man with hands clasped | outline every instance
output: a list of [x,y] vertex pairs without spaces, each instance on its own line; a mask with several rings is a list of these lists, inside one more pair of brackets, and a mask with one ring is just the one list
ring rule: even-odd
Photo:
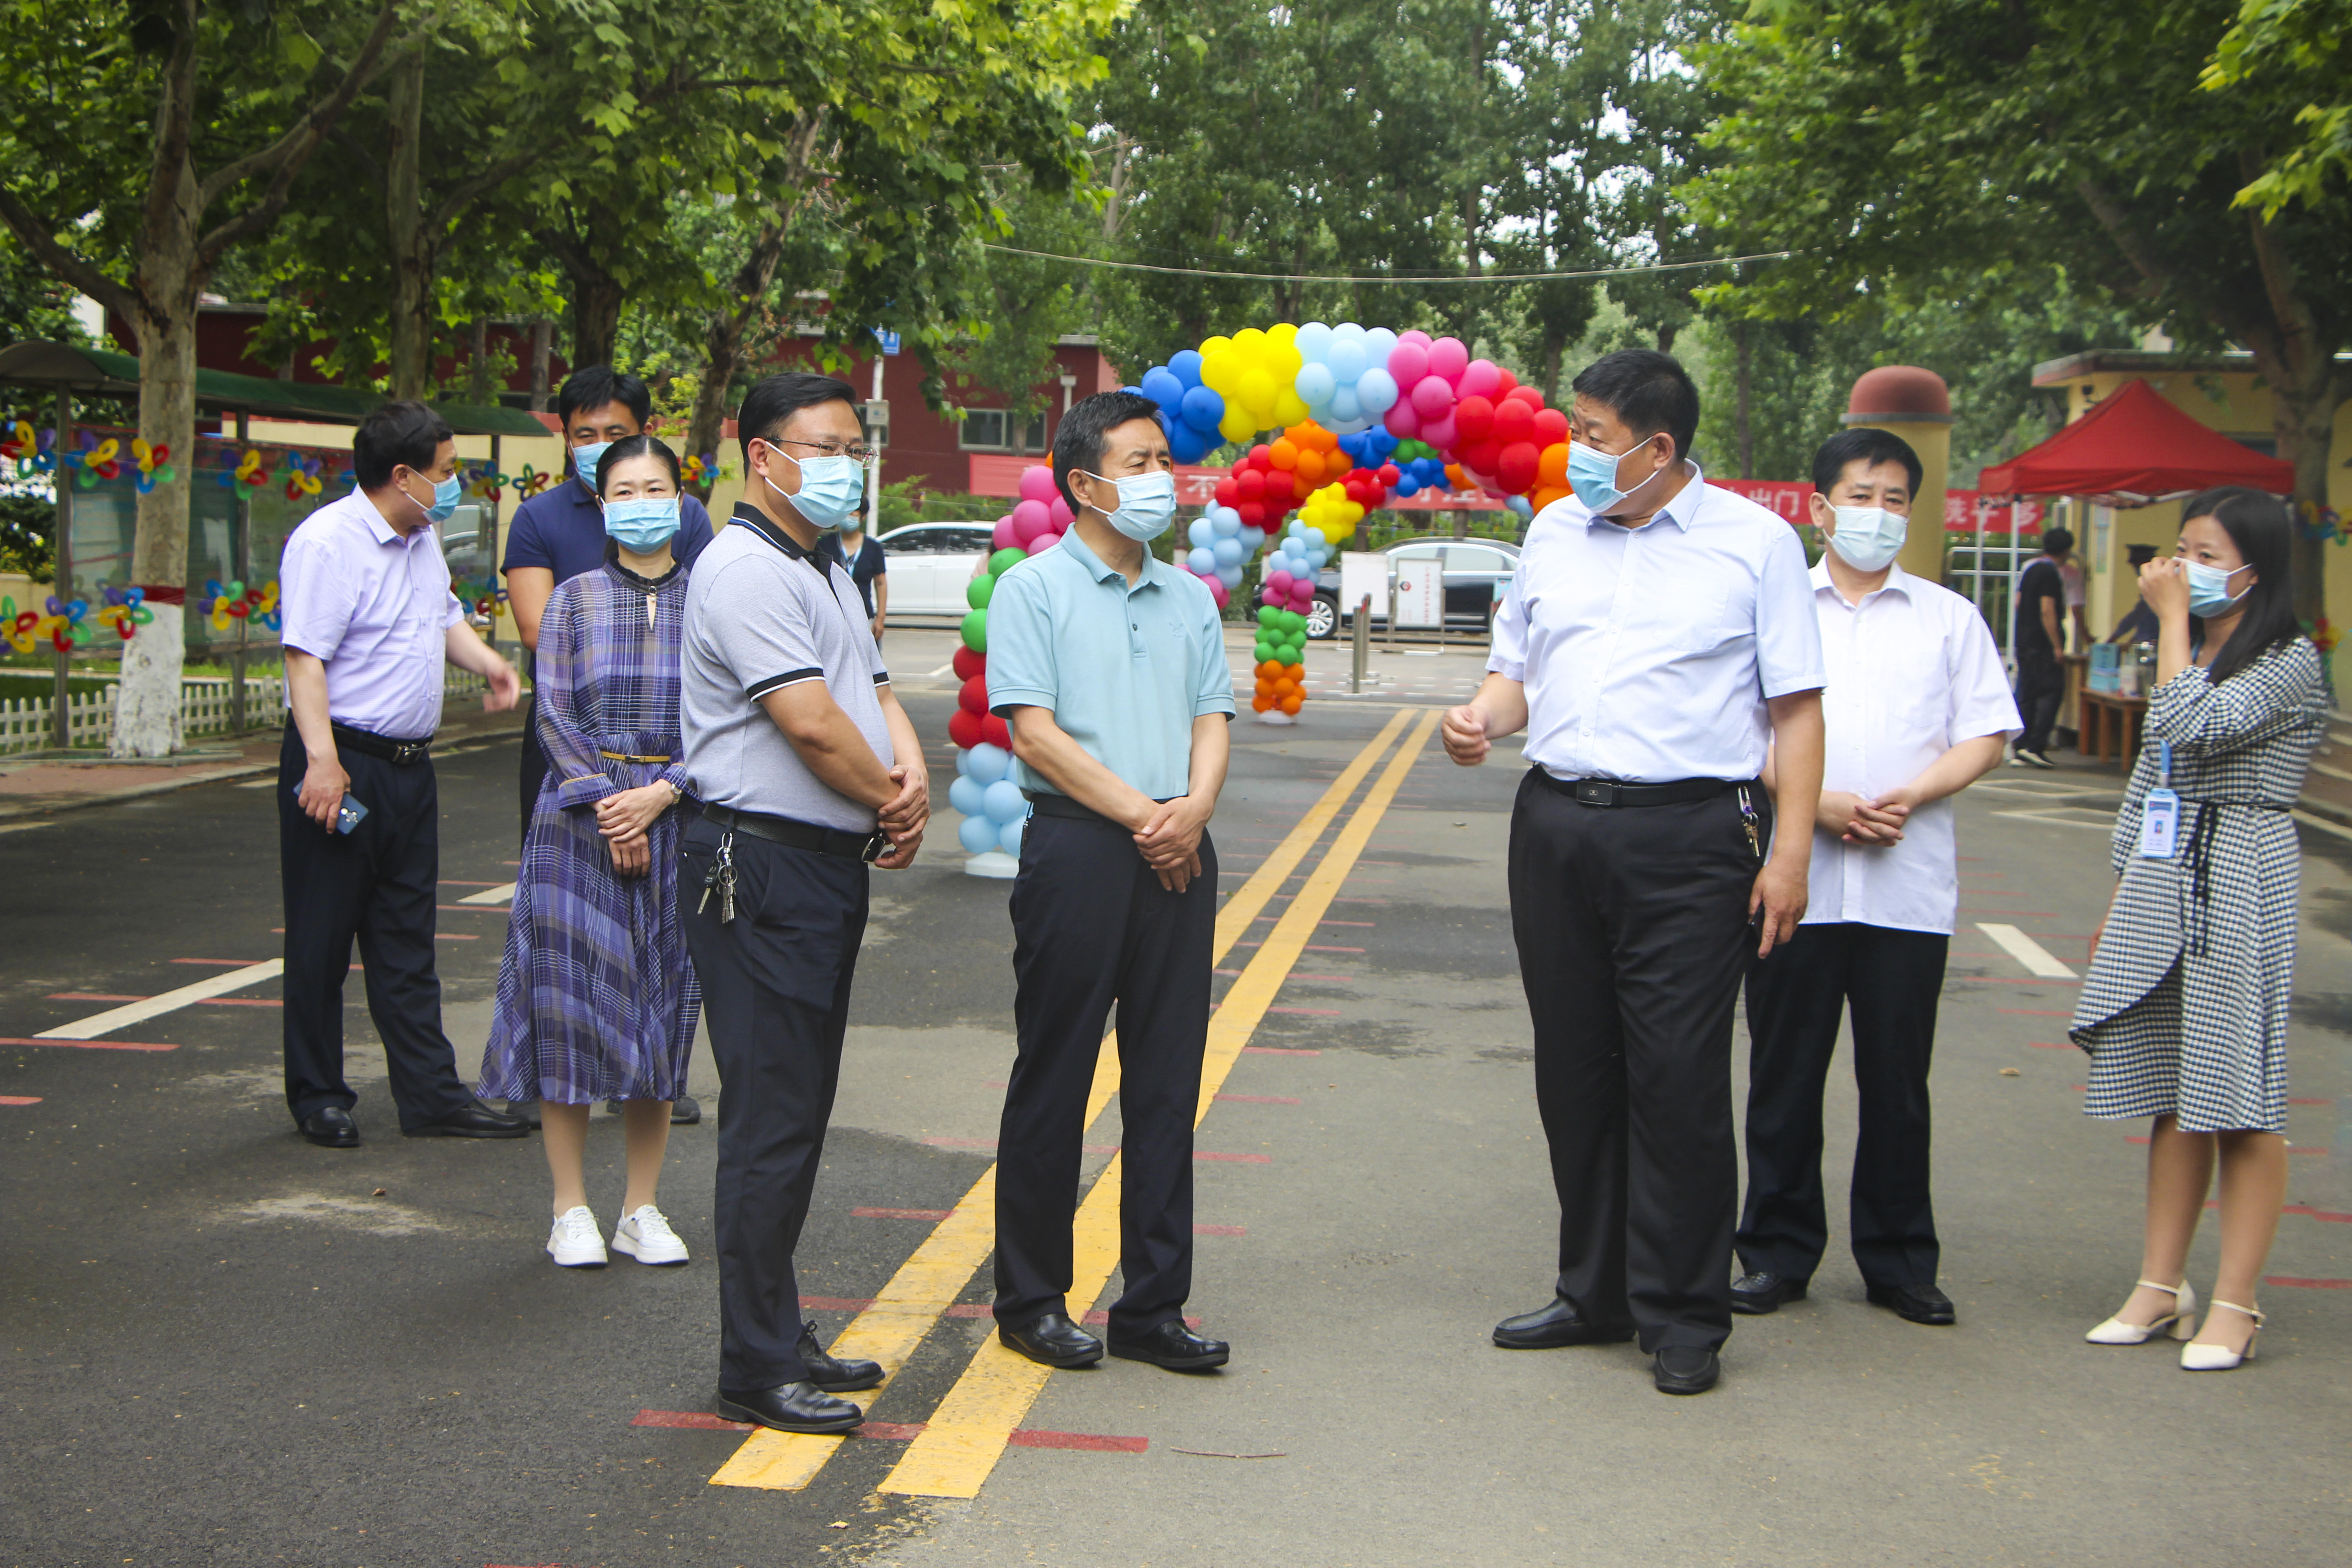
[[1183,1321],[1192,1260],[1192,1146],[1209,1014],[1217,862],[1206,827],[1224,780],[1234,703],[1219,607],[1198,578],[1153,557],[1147,545],[1174,521],[1174,467],[1156,403],[1118,391],[1083,398],[1065,414],[1052,450],[1052,475],[1076,516],[1058,545],[1014,566],[998,581],[988,611],[988,700],[1011,727],[1016,781],[1033,804],[1012,896],[1018,1047],[1003,1110],[996,1195],[995,1321],[1005,1345],[1050,1367],[1080,1367],[1100,1361],[1106,1346],[1073,1320],[1073,1237],[1086,1108],[1108,1013],[1117,1005],[1122,1119],[1121,1257],[1125,1292],[1109,1310],[1109,1353],[1184,1372],[1223,1366],[1229,1347],[1190,1331]]
[[[1507,855],[1513,925],[1533,1026],[1537,1095],[1561,1208],[1557,1286],[1549,1304],[1496,1325],[1496,1344],[1523,1350],[1640,1340],[1660,1392],[1689,1395],[1713,1387],[1730,1324],[1729,1274],[1738,1192],[1731,1103],[1730,1035],[1738,985],[1748,962],[1794,935],[1806,907],[1809,834],[1772,834],[1775,809],[1800,824],[1813,817],[1822,773],[1822,658],[1801,542],[1784,521],[1705,479],[1687,457],[1700,416],[1696,389],[1669,355],[1635,349],[1604,356],[1573,381],[1571,489],[1531,521],[1517,572],[1496,618],[1488,675],[1472,701],[1444,716],[1443,740],[1457,764],[1483,763],[1495,737],[1528,730]],[[1769,796],[1759,777],[1774,742],[1780,755],[1777,792]]]
[[1810,900],[1796,935],[1750,971],[1746,990],[1752,1060],[1745,1136],[1749,1183],[1735,1246],[1747,1273],[1731,1287],[1734,1311],[1759,1315],[1804,1296],[1828,1241],[1822,1177],[1823,1091],[1843,1012],[1852,1006],[1853,1068],[1860,1094],[1860,1132],[1851,1184],[1851,1245],[1870,1300],[1916,1323],[1951,1325],[1955,1308],[1936,1284],[1939,1255],[1930,1199],[1928,1077],[1937,1004],[1958,899],[1952,796],[1998,763],[2021,722],[1989,627],[1970,603],[1895,564],[1922,471],[1913,448],[1894,434],[1865,427],[1836,435],[1816,455],[1811,514],[1828,546],[1811,577],[1827,671],[1823,786],[1814,821]]

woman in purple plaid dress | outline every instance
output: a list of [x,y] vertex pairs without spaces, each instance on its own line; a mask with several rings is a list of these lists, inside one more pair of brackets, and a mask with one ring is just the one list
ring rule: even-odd
[[687,574],[670,550],[679,518],[679,463],[666,444],[643,435],[612,444],[596,470],[609,542],[605,566],[559,584],[541,619],[537,668],[537,723],[550,766],[526,835],[479,1091],[540,1104],[543,1139],[553,1183],[554,1222],[546,1250],[561,1267],[604,1267],[607,1254],[584,1190],[583,1156],[590,1113],[598,1100],[623,1102],[627,1187],[611,1247],[646,1264],[684,1264],[688,1253],[654,1203],[675,1100],[683,1093],[700,1000],[675,909],[678,834],[696,808],[685,793],[680,728],[680,651]]

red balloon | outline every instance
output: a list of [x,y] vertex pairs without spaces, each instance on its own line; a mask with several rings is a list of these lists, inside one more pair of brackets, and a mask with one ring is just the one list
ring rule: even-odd
[[1265,529],[1268,521],[1267,510],[1261,500],[1243,500],[1235,509],[1244,527]]
[[1558,445],[1569,439],[1570,423],[1565,413],[1556,409],[1546,408],[1538,411],[1534,417],[1532,439],[1539,448]]
[[1011,750],[1013,743],[1008,726],[1004,719],[991,713],[982,721],[982,736],[987,742],[1003,749]]
[[1454,421],[1457,437],[1461,441],[1473,442],[1485,438],[1494,427],[1496,413],[1496,405],[1486,397],[1474,395],[1461,399],[1454,408]]
[[989,709],[984,677],[975,676],[965,681],[959,693],[960,707],[964,712],[983,716]]
[[1272,468],[1271,447],[1265,444],[1259,444],[1253,447],[1244,460],[1250,467],[1263,473]]
[[1240,499],[1244,503],[1260,500],[1265,495],[1267,486],[1265,473],[1255,468],[1247,468],[1239,473],[1235,481]]
[[1494,475],[1503,444],[1491,436],[1482,440],[1464,446],[1457,450],[1458,460],[1464,468],[1484,474]]
[[1242,499],[1237,479],[1230,477],[1219,481],[1215,488],[1214,498],[1217,504],[1227,507],[1236,507]]
[[1540,456],[1538,448],[1530,442],[1518,442],[1505,447],[1500,452],[1495,471],[1498,481],[1507,493],[1521,494],[1532,487],[1538,476]]
[[1402,470],[1392,461],[1382,465],[1376,472],[1376,477],[1383,488],[1393,488],[1402,478]]
[[1532,439],[1534,411],[1526,402],[1516,399],[1507,399],[1496,408],[1490,432],[1494,438],[1507,446]]
[[960,680],[970,680],[984,674],[986,656],[961,644],[956,649],[951,660],[952,671]]
[[950,716],[949,728],[950,739],[959,749],[967,750],[982,742],[985,737],[984,721],[982,716],[971,713],[960,707]]
[[1519,385],[1512,388],[1505,396],[1505,400],[1516,400],[1524,402],[1532,408],[1540,408],[1543,405],[1543,395],[1539,389],[1528,385]]
[[1498,380],[1494,396],[1499,399],[1510,394],[1519,384],[1514,374],[1507,368],[1498,367]]

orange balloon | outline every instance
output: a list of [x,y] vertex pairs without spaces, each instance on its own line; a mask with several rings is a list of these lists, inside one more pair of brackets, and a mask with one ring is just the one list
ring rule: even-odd
[[1539,513],[1550,505],[1570,494],[1570,490],[1563,486],[1554,485],[1538,488],[1529,497],[1530,505],[1534,512]]
[[1467,489],[1470,486],[1470,481],[1459,463],[1450,463],[1445,466],[1445,470],[1450,485],[1456,490]]
[[1338,450],[1339,437],[1335,433],[1318,425],[1310,425],[1309,428],[1312,434],[1314,445],[1321,451],[1328,453]]
[[1295,690],[1282,698],[1279,705],[1282,711],[1287,715],[1296,715],[1303,705],[1304,697],[1302,692]]
[[1562,442],[1544,448],[1539,456],[1538,470],[1538,487],[1566,487],[1570,447],[1568,443]]
[[1314,493],[1317,486],[1302,474],[1293,474],[1294,500],[1303,501]]
[[1309,447],[1299,451],[1297,457],[1295,471],[1298,479],[1313,483],[1320,482],[1326,472],[1323,454],[1318,450]]
[[1299,447],[1286,436],[1274,441],[1268,447],[1268,458],[1275,468],[1289,470],[1296,468]]
[[1269,710],[1276,706],[1275,700],[1267,695],[1262,693],[1254,698],[1252,704],[1254,710],[1262,713]]

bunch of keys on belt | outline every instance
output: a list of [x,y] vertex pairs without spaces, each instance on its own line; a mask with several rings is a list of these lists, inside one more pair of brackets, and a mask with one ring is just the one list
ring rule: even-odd
[[722,925],[731,922],[735,917],[734,882],[735,877],[731,849],[733,835],[730,831],[723,836],[711,867],[703,879],[703,895],[697,907],[697,914],[704,912],[715,889],[720,900],[719,920]]
[[1748,786],[1744,784],[1738,787],[1738,794],[1743,828],[1752,853],[1760,860],[1762,856],[1759,825],[1759,819],[1751,799]]

